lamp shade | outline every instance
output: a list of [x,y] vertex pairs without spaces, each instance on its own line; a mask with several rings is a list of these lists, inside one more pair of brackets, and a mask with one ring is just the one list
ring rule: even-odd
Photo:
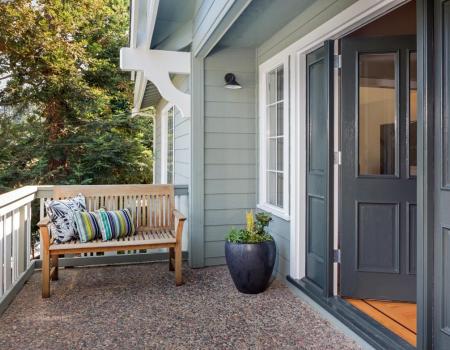
[[224,78],[225,80],[225,88],[232,89],[241,89],[242,87],[236,80],[236,78],[234,74],[232,73],[227,73]]

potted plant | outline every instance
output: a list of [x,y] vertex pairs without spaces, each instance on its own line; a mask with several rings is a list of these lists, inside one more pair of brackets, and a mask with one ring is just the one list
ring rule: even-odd
[[240,292],[248,294],[256,294],[264,291],[268,286],[274,268],[276,253],[276,248],[275,243],[271,235],[265,231],[272,219],[267,213],[258,213],[254,216],[252,210],[246,214],[246,220],[247,224],[245,229],[232,228],[226,238],[225,250],[226,262],[235,285]]

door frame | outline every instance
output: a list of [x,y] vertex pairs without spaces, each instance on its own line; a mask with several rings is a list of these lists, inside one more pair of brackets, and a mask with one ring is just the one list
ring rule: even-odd
[[[288,278],[291,282],[299,281],[305,276],[306,204],[306,91],[306,54],[323,44],[327,40],[338,39],[358,27],[373,21],[377,17],[390,11],[410,0],[360,0],[355,3],[270,59],[265,64],[284,56],[291,57],[290,76],[290,150],[290,195],[291,216],[290,225],[290,274]],[[417,213],[418,217],[417,236],[417,314],[418,320],[417,349],[427,349],[432,347],[433,263],[433,206],[434,200],[433,165],[434,152],[433,145],[433,90],[434,82],[432,69],[433,55],[433,16],[434,6],[432,2],[425,0],[416,0],[417,16],[418,101],[417,116],[418,121],[417,148]],[[337,189],[339,171],[335,171],[334,186],[334,237],[329,237],[334,246],[328,249],[337,248],[337,238],[339,211],[339,197]],[[329,297],[337,294],[337,265],[328,260],[330,277],[333,281],[333,293]],[[335,113],[335,136],[339,125],[338,114]],[[335,101],[335,112],[339,107]]]

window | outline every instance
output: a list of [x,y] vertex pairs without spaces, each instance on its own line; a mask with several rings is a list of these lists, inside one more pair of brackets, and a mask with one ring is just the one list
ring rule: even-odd
[[261,70],[260,76],[261,104],[260,113],[261,115],[260,126],[260,200],[259,207],[283,218],[288,218],[289,213],[288,209],[289,205],[289,187],[288,170],[289,158],[288,135],[288,80],[287,61],[267,70]]
[[169,105],[165,108],[164,108],[161,114],[162,118],[161,123],[161,183],[166,184],[174,184],[174,156],[175,158],[174,149],[174,121],[176,112],[174,105]]
[[167,146],[168,144],[167,151],[167,184],[173,184],[174,176],[174,106],[168,111],[167,126],[168,126],[167,131]]

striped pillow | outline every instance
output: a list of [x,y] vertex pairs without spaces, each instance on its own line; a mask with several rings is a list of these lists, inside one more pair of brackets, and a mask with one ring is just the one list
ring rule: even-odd
[[133,235],[135,231],[135,229],[131,215],[129,209],[124,209],[113,211],[107,211],[103,209],[95,212],[100,229],[101,234],[103,241],[105,241],[122,237]]
[[75,211],[74,215],[74,219],[77,227],[80,239],[80,242],[84,243],[101,237],[100,229],[97,220],[95,213],[89,212]]

